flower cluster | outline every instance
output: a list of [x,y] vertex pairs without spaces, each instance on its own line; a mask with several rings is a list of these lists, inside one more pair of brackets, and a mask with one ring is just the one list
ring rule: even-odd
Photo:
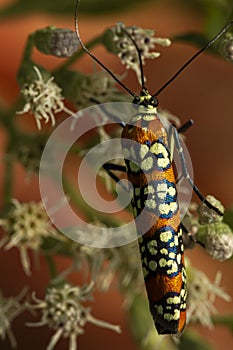
[[[132,69],[136,72],[139,82],[141,82],[141,76],[139,60],[138,53],[136,48],[133,42],[130,38],[131,37],[136,43],[140,52],[143,65],[146,59],[151,59],[159,57],[160,53],[156,51],[150,51],[155,48],[155,45],[170,46],[171,42],[168,38],[160,38],[154,37],[154,30],[144,29],[136,26],[126,27],[122,23],[118,23],[116,27],[112,28],[114,34],[113,41],[117,48],[116,50],[122,62],[128,69]],[[124,32],[127,31],[128,35]]]
[[63,100],[64,99],[61,93],[61,89],[54,81],[54,77],[52,77],[46,81],[44,79],[38,68],[34,65],[34,69],[38,77],[39,78],[30,83],[25,83],[21,91],[22,94],[26,102],[24,106],[23,110],[16,112],[19,114],[30,113],[34,114],[37,126],[40,131],[41,129],[41,121],[43,118],[46,124],[50,119],[53,127],[56,123],[54,114],[56,114],[63,111],[71,115],[74,113],[72,111],[65,107]]
[[5,230],[5,235],[0,242],[0,246],[5,246],[6,251],[16,246],[20,252],[22,267],[27,275],[31,274],[29,257],[28,253],[28,249],[38,252],[43,242],[44,238],[52,236],[58,238],[59,236],[51,225],[51,223],[43,206],[42,202],[37,203],[33,202],[25,203],[20,203],[17,199],[12,199],[12,207],[8,214],[4,219],[0,219],[0,224]]
[[114,331],[120,333],[121,331],[119,326],[110,324],[110,323],[97,319],[91,314],[91,308],[82,304],[91,299],[91,295],[93,288],[93,284],[92,282],[88,285],[83,287],[73,286],[65,284],[61,287],[52,287],[47,290],[44,300],[39,300],[33,293],[32,298],[34,304],[28,304],[28,308],[32,310],[37,309],[41,311],[41,320],[37,323],[31,323],[27,325],[36,327],[47,326],[55,332],[50,341],[46,349],[53,350],[60,338],[69,338],[69,350],[77,350],[77,341],[76,339],[79,335],[84,333],[84,327],[88,322],[100,327],[106,328]]
[[213,327],[211,316],[217,312],[215,307],[213,303],[216,297],[217,296],[228,302],[231,300],[230,296],[226,293],[224,291],[220,286],[221,277],[221,273],[217,273],[214,282],[211,282],[206,275],[202,272],[190,266],[191,265],[187,266],[188,288],[188,295],[187,322],[200,322],[201,324],[210,328],[214,328]]

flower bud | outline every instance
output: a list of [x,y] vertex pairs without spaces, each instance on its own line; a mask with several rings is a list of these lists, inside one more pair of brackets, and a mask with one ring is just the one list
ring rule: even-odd
[[214,197],[210,195],[208,195],[205,199],[214,207],[213,209],[209,208],[206,203],[203,202],[198,206],[197,211],[198,215],[199,213],[199,223],[202,225],[209,224],[217,222],[222,221],[223,217],[223,215],[219,215],[219,213],[214,210],[214,208],[218,209],[216,210],[223,214],[224,212],[224,208],[220,201],[218,200]]
[[72,56],[74,52],[79,48],[79,42],[77,36],[75,32],[69,29],[62,28],[58,28],[50,26],[39,30],[35,32],[33,37],[36,48],[40,51],[46,54],[52,55],[58,57],[68,57]]
[[227,260],[232,256],[233,252],[233,233],[228,225],[222,222],[216,222],[211,224],[200,226],[197,233],[197,240],[203,244],[207,253],[211,255],[215,259],[221,261]]
[[220,54],[224,57],[224,59],[232,63],[233,63],[233,33],[231,32],[227,32],[219,41],[219,50]]

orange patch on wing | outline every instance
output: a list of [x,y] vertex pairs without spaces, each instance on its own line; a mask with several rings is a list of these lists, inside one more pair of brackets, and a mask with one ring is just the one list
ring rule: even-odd
[[169,277],[164,275],[158,274],[156,276],[148,278],[145,282],[149,301],[154,304],[155,303],[162,299],[167,293],[172,292],[180,293],[182,285],[182,275],[180,272],[178,275],[170,278]]
[[169,226],[173,228],[175,232],[177,231],[180,224],[180,215],[179,211],[175,214],[169,219],[163,219],[159,218],[152,212],[145,210],[143,213],[142,218],[138,217],[135,223],[136,223],[137,230],[139,234],[145,230],[145,222],[147,223],[148,229],[144,236],[146,238],[153,238],[158,234],[157,230],[165,226]]
[[178,328],[178,332],[180,332],[184,329],[186,321],[186,311],[181,311],[180,314],[179,324]]

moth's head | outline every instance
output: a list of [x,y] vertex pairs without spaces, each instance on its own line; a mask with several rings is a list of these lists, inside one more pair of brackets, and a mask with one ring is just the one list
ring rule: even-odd
[[155,96],[151,96],[146,88],[143,88],[139,96],[136,96],[132,102],[134,103],[132,104],[140,105],[145,107],[149,109],[153,109],[157,107],[158,105],[158,101]]

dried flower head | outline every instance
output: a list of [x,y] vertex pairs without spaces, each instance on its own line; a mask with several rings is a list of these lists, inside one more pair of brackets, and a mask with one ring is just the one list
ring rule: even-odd
[[16,112],[19,114],[30,113],[35,115],[35,117],[38,129],[41,130],[41,121],[43,118],[46,124],[50,119],[53,127],[55,124],[55,114],[63,111],[71,115],[74,113],[72,111],[65,107],[63,100],[64,98],[61,93],[61,88],[53,81],[55,77],[52,77],[46,81],[44,79],[38,68],[34,66],[38,79],[37,79],[30,83],[25,83],[21,91],[21,92],[26,102],[22,111]]
[[25,203],[20,203],[17,199],[12,199],[12,207],[8,214],[4,219],[0,219],[0,225],[6,230],[6,234],[0,242],[0,246],[5,245],[5,249],[10,249],[13,247],[17,247],[20,251],[22,267],[27,275],[30,275],[30,262],[28,254],[28,249],[38,252],[43,242],[43,239],[52,235],[57,238],[59,237],[51,224],[43,206],[42,202],[37,203],[33,202]]
[[203,325],[212,328],[213,324],[211,318],[211,316],[217,312],[217,311],[213,303],[214,303],[215,297],[217,296],[229,302],[231,299],[229,295],[223,291],[223,290],[220,286],[221,277],[221,273],[219,272],[216,274],[215,281],[211,282],[204,273],[190,266],[190,263],[187,268],[188,284],[188,301],[187,318],[188,322],[192,321],[195,322],[199,322]]
[[42,314],[41,321],[37,323],[30,323],[29,326],[47,326],[55,332],[51,339],[47,348],[49,350],[53,350],[60,338],[69,338],[69,350],[77,350],[77,337],[81,334],[83,334],[85,325],[89,322],[97,326],[113,330],[118,333],[121,332],[120,327],[97,319],[91,315],[91,308],[82,304],[91,299],[91,295],[93,288],[93,282],[84,287],[73,286],[66,284],[61,287],[53,287],[48,289],[44,300],[37,299],[33,293],[32,298],[35,303],[34,305],[27,305],[31,309],[40,309]]
[[69,29],[63,28],[58,28],[51,26],[36,31],[33,35],[34,42],[37,49],[46,54],[53,55],[57,57],[68,57],[72,56],[75,51],[77,51],[79,44],[77,36],[75,32]]
[[26,289],[25,289],[15,298],[11,297],[7,298],[4,297],[0,291],[0,337],[3,342],[7,337],[8,337],[11,344],[12,348],[16,348],[17,346],[15,337],[12,331],[11,326],[13,321],[19,314],[25,310],[25,306],[24,304],[20,304],[20,302],[25,295]]
[[[114,35],[113,40],[117,48],[117,52],[122,62],[126,67],[128,69],[132,69],[136,72],[139,82],[141,82],[140,70],[138,54],[134,44],[130,38],[130,36],[134,39],[140,51],[142,62],[144,65],[145,59],[153,59],[159,57],[160,53],[156,51],[151,52],[152,49],[154,49],[156,44],[164,46],[168,46],[172,43],[169,39],[165,38],[158,38],[154,37],[154,31],[147,29],[143,29],[136,26],[125,27],[123,23],[118,23],[115,28],[112,28]],[[127,35],[125,34],[124,30],[128,30],[129,36]]]

